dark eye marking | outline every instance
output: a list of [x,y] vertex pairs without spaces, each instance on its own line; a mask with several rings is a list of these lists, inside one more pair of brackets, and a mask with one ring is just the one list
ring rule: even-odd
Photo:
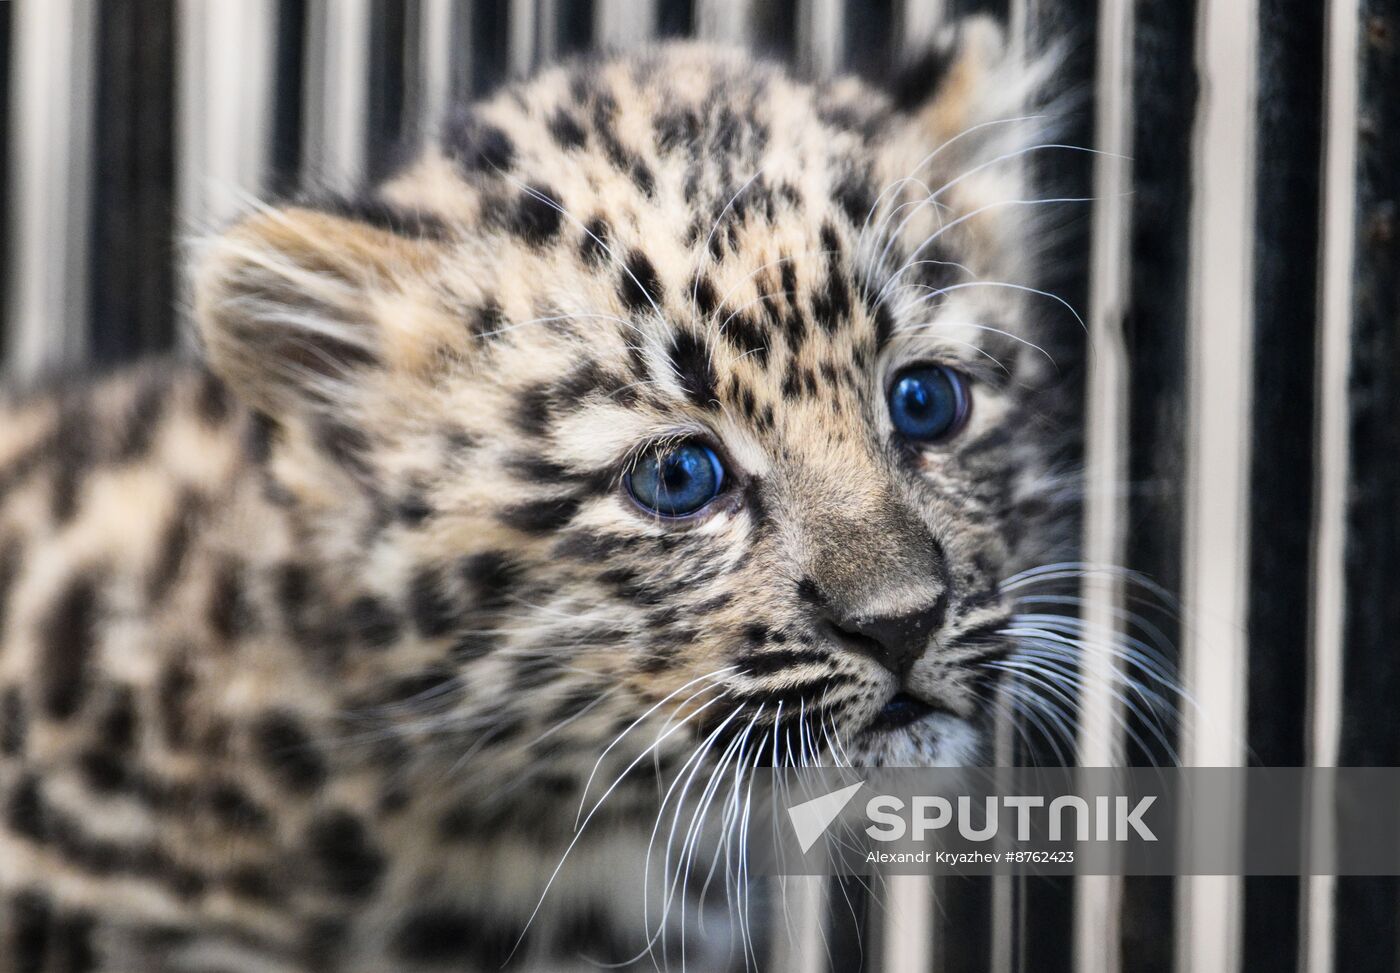
[[948,439],[962,428],[970,411],[970,398],[965,379],[957,372],[944,366],[924,364],[908,368],[897,375],[888,394],[891,421],[899,435],[913,442],[930,443]]
[[631,401],[631,382],[625,377],[603,368],[595,361],[587,360],[570,373],[554,381],[537,383],[526,388],[518,394],[512,419],[516,429],[533,437],[547,434],[556,415],[577,407],[582,400],[593,394],[608,395],[614,402],[625,405]]
[[503,511],[498,519],[504,524],[525,534],[540,535],[555,532],[568,525],[576,515],[582,503],[582,498],[577,496],[565,497],[524,503],[510,507]]

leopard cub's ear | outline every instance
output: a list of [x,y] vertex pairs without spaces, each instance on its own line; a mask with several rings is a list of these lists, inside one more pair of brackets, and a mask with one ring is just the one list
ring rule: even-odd
[[[1027,61],[1014,55],[1002,27],[991,17],[980,15],[963,18],[943,28],[927,48],[895,65],[885,84],[899,108],[918,117],[935,143],[941,144],[983,123],[1008,119],[1035,110],[1043,101],[1042,90],[1053,72],[1054,52]],[[988,140],[1000,133],[989,133]]]
[[300,205],[261,211],[207,245],[198,262],[195,280],[195,320],[210,364],[248,404],[276,416],[311,408],[335,408],[366,371],[399,365],[415,343],[431,347],[435,326],[430,304],[410,299],[423,288],[447,241],[447,232],[432,219],[391,219],[379,209],[341,207],[339,211]]
[[1056,141],[1052,134],[1061,123],[1061,108],[1051,102],[1057,53],[1052,50],[1027,61],[1008,43],[1001,27],[992,18],[978,16],[961,19],[945,28],[921,57],[909,60],[895,78],[885,79],[897,106],[911,123],[906,137],[892,143],[884,161],[889,176],[900,179],[909,202],[922,197],[924,185],[938,205],[909,207],[906,216],[896,222],[908,253],[931,257],[929,246],[936,240],[956,255],[956,261],[982,279],[1021,280],[1042,260],[1042,248],[1049,237],[1048,213],[1021,203],[1033,198],[1038,161],[1034,149]]

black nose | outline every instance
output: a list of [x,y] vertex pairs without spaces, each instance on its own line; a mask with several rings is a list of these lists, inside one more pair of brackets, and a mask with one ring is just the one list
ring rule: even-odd
[[945,595],[931,604],[907,613],[886,616],[842,617],[828,614],[826,619],[842,642],[852,648],[870,656],[897,676],[903,678],[913,664],[925,651],[931,634],[943,621],[947,600]]

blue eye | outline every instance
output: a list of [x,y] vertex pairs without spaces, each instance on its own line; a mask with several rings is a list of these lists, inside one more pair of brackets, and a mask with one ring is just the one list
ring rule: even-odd
[[691,442],[657,449],[641,457],[625,478],[627,489],[635,501],[645,509],[665,517],[680,517],[696,512],[712,501],[720,492],[724,479],[724,468],[715,452],[705,445]]
[[970,403],[965,381],[957,372],[942,366],[932,365],[917,365],[900,373],[889,391],[889,405],[891,420],[896,430],[907,439],[920,442],[928,442],[946,438],[960,429],[967,416]]

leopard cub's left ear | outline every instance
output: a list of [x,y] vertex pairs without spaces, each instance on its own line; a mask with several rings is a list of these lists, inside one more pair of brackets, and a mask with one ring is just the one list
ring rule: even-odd
[[342,405],[346,391],[365,370],[395,365],[412,345],[432,346],[433,330],[441,328],[427,301],[415,301],[447,242],[437,225],[420,220],[409,228],[296,205],[260,213],[242,221],[208,246],[198,263],[195,282],[196,323],[210,364],[248,404],[275,416]]

